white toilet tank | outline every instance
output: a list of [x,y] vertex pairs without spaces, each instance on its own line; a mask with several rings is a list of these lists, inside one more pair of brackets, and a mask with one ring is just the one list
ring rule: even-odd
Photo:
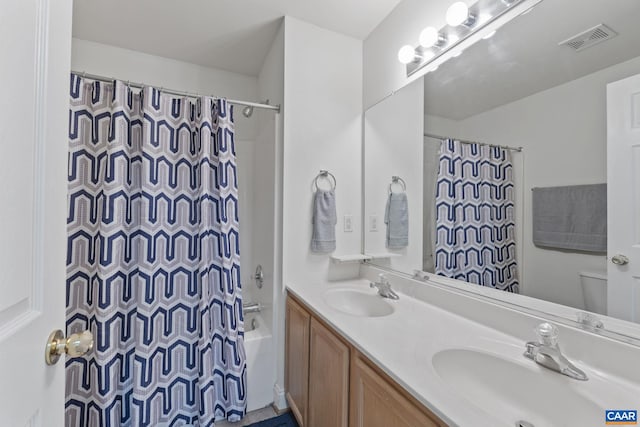
[[579,272],[580,280],[583,291],[584,301],[586,310],[596,313],[606,315],[607,313],[607,275],[603,272],[584,271]]

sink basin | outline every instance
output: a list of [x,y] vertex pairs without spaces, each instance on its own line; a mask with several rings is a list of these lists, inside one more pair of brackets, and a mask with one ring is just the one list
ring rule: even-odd
[[597,425],[604,417],[604,408],[580,393],[584,387],[584,383],[547,370],[523,358],[524,364],[520,364],[501,357],[478,351],[458,349],[440,351],[434,355],[432,361],[436,373],[454,391],[480,409],[509,425],[515,426],[517,421],[524,420],[537,427],[544,426],[576,426]]
[[393,306],[381,297],[368,291],[352,289],[330,289],[324,294],[325,302],[331,307],[336,310],[349,315],[361,317],[380,317],[389,315],[394,312]]

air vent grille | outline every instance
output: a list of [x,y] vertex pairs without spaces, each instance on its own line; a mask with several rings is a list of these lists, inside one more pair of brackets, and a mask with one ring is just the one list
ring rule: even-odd
[[600,24],[566,40],[558,44],[561,46],[565,45],[573,49],[577,52],[586,49],[599,43],[611,39],[619,34],[604,24]]

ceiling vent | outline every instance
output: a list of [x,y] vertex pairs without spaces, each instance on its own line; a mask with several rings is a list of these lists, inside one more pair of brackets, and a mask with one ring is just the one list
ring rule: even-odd
[[564,41],[559,43],[560,46],[566,45],[577,52],[586,49],[599,43],[611,39],[619,34],[604,24],[600,24],[583,32]]

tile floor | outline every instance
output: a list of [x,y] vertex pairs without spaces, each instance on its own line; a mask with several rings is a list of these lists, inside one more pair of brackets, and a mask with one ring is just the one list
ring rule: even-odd
[[216,422],[216,427],[240,427],[249,425],[256,422],[271,418],[277,416],[272,406],[267,406],[267,407],[250,412],[244,417],[242,421],[233,423],[227,421],[221,422]]

